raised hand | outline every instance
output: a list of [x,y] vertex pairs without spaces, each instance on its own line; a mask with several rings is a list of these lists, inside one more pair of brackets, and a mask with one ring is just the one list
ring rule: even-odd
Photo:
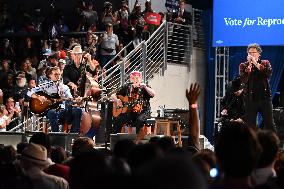
[[200,93],[201,89],[200,85],[196,83],[190,85],[190,89],[188,89],[190,90],[186,89],[186,97],[190,105],[191,104],[196,104]]

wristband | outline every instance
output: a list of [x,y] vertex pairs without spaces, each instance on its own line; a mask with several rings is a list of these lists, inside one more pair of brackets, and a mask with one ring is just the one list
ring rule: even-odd
[[192,109],[197,109],[198,107],[199,106],[195,103],[196,104],[191,104],[190,107]]

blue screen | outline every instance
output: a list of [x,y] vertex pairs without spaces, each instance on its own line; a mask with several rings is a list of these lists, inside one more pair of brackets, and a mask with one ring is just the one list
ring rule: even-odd
[[246,46],[251,43],[257,43],[261,45],[284,45],[284,0],[214,0],[213,11],[213,43],[212,43],[214,47],[221,46]]

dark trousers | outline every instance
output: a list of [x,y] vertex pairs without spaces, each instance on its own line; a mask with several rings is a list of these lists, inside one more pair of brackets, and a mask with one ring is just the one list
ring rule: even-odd
[[256,125],[256,120],[258,112],[262,115],[264,123],[264,129],[272,130],[272,131],[276,132],[276,129],[273,117],[273,112],[272,99],[270,98],[266,98],[266,99],[255,101],[248,99],[245,100],[245,112],[244,121],[248,123],[250,125]]
[[146,121],[149,116],[147,112],[142,112],[139,114],[132,112],[128,113],[125,113],[121,114],[116,118],[114,120],[114,129],[113,127],[114,133],[120,133],[123,125],[126,124],[127,126],[136,127],[136,133],[139,133],[140,129],[143,127],[146,122]]

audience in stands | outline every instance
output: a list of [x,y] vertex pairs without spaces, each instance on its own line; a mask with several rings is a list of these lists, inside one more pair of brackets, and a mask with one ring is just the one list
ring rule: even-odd
[[[198,84],[192,84],[186,92],[190,112],[189,126],[190,134],[188,145],[182,147],[171,137],[153,138],[146,144],[136,144],[130,140],[118,141],[112,151],[105,149],[94,149],[97,147],[91,138],[83,137],[76,138],[72,145],[72,154],[68,157],[68,152],[64,150],[65,146],[53,146],[47,133],[35,133],[28,142],[19,143],[16,150],[11,146],[0,146],[0,188],[6,189],[23,188],[46,188],[50,189],[65,188],[77,189],[102,188],[161,188],[165,189],[180,188],[202,188],[245,189],[253,188],[260,189],[275,189],[284,188],[284,153],[279,151],[279,140],[275,133],[268,131],[261,131],[257,133],[241,122],[229,122],[222,127],[217,139],[214,152],[200,147],[199,143],[200,129],[198,113],[198,100],[201,88]],[[36,83],[41,84],[46,83],[51,67],[59,66],[61,72],[64,76],[64,81],[75,92],[78,88],[78,82],[81,76],[78,69],[83,61],[87,61],[94,77],[97,73],[98,66],[103,67],[125,46],[131,41],[136,41],[136,45],[157,27],[147,26],[143,16],[147,13],[155,13],[151,6],[151,1],[147,0],[145,4],[145,10],[141,13],[141,5],[136,2],[132,13],[129,9],[127,1],[122,1],[120,9],[116,11],[110,3],[106,3],[102,12],[97,12],[96,5],[92,0],[78,2],[74,8],[72,22],[67,22],[62,10],[57,11],[53,22],[48,22],[42,15],[43,9],[39,6],[35,6],[33,12],[28,12],[22,4],[14,8],[18,11],[14,15],[9,12],[8,3],[2,3],[0,11],[0,32],[6,34],[12,34],[20,31],[24,33],[20,39],[9,37],[1,39],[0,54],[1,67],[0,72],[0,131],[8,131],[16,127],[22,115],[21,110],[16,104],[21,105],[28,89],[34,87]],[[184,1],[180,1],[180,11],[168,16],[168,20],[178,23],[191,24],[191,16],[185,17],[188,13],[184,11]],[[82,34],[66,35],[66,31],[87,32]],[[29,34],[39,32],[39,38]],[[77,77],[73,78],[73,73],[77,73]],[[90,56],[86,56],[83,51],[87,52]],[[122,58],[122,54],[114,63]]]

